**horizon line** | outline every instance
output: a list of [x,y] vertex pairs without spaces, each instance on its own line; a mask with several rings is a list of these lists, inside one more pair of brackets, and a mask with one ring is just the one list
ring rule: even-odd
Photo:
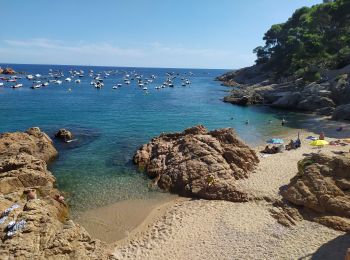
[[230,68],[197,68],[191,67],[193,68],[179,67],[158,67],[138,66],[124,66],[116,65],[118,66],[106,65],[89,65],[69,64],[55,64],[35,63],[18,63],[8,62],[10,63],[4,62],[0,62],[0,65],[42,65],[65,66],[69,66],[92,67],[102,67],[121,68],[136,68],[141,69],[146,68],[151,69],[149,68],[158,69],[181,69],[206,70],[236,70],[238,69]]

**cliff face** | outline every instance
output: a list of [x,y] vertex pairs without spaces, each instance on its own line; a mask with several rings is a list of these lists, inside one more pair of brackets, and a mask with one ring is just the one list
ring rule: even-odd
[[350,65],[338,70],[324,71],[322,79],[316,82],[308,83],[300,79],[294,77],[275,79],[271,73],[263,70],[261,66],[256,65],[251,67],[228,73],[217,78],[225,85],[234,87],[229,94],[223,101],[238,105],[244,105],[263,104],[278,108],[315,112],[321,115],[331,116],[335,119],[341,119],[350,120]]
[[10,259],[14,258],[27,259],[107,259],[107,254],[101,242],[92,239],[83,228],[68,219],[68,208],[55,186],[55,178],[47,169],[47,163],[55,158],[58,154],[49,137],[38,128],[32,128],[23,133],[8,133],[0,135],[0,219],[0,259]]

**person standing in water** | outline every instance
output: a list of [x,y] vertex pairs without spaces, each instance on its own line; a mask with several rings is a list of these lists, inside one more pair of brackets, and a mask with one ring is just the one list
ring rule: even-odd
[[283,118],[281,122],[281,125],[284,126],[286,122],[287,121]]

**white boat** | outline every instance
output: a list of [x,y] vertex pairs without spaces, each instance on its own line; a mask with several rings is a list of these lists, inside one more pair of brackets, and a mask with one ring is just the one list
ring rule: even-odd
[[70,82],[71,82],[71,77],[70,79],[69,77],[65,79],[65,81]]
[[119,87],[117,86],[113,86],[112,89],[117,89]]
[[80,83],[81,81],[82,80],[79,79],[75,80],[75,83]]
[[148,90],[148,88],[146,87],[141,88],[144,90]]
[[42,82],[42,86],[48,86],[50,84],[48,82],[44,82],[43,84]]
[[61,83],[62,85],[62,81],[60,80],[56,80],[56,82],[55,83],[60,85]]
[[160,86],[156,86],[158,87],[156,87],[154,88],[158,90],[162,88]]
[[4,83],[2,82],[0,82],[0,87],[4,86]]
[[120,84],[117,84],[117,87],[122,87],[122,84],[118,83]]
[[23,84],[17,84],[10,87],[14,88],[19,88],[23,87]]
[[35,77],[40,78],[41,76],[41,74],[36,74]]
[[124,82],[126,83],[125,84],[129,85],[130,83],[130,81],[128,80]]
[[41,88],[41,85],[39,84],[34,84],[30,87],[33,89],[37,89]]
[[28,75],[25,77],[29,80],[35,79],[34,78],[34,76],[32,75]]

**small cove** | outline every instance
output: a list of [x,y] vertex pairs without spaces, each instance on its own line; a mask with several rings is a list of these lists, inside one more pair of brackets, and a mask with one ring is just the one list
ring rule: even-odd
[[[25,88],[13,90],[8,85],[0,89],[0,132],[13,131],[22,131],[33,126],[38,126],[52,137],[59,128],[68,128],[76,135],[78,142],[69,144],[54,142],[61,156],[49,166],[57,180],[58,188],[65,193],[71,208],[72,217],[76,218],[90,210],[125,201],[148,201],[167,200],[170,195],[156,190],[148,190],[148,178],[132,165],[132,156],[137,148],[162,132],[170,132],[179,131],[197,124],[202,124],[211,129],[226,127],[233,127],[242,139],[252,145],[260,144],[269,137],[286,134],[291,128],[315,127],[315,117],[290,111],[275,110],[267,107],[238,107],[220,101],[229,89],[213,79],[226,71],[220,70],[129,68],[90,67],[42,65],[12,65],[15,70],[46,75],[50,68],[63,71],[66,75],[70,69],[81,69],[85,71],[92,69],[96,72],[108,70],[118,70],[118,73],[105,79],[105,87],[98,91],[90,85],[91,78],[85,75],[79,84],[65,82],[61,85],[53,85],[37,90],[30,89],[30,81],[22,79]],[[116,91],[112,89],[113,84],[122,83],[126,71],[134,71],[147,77],[155,75],[156,79],[148,85],[149,90],[147,94],[133,82],[128,86],[124,85]],[[174,81],[176,87],[157,90],[153,89],[164,81],[166,72],[173,72],[177,77]],[[180,80],[182,76],[190,78],[192,84],[186,87],[181,86]],[[280,126],[280,120],[284,117],[289,121],[286,127]],[[190,70],[195,75],[189,76]],[[73,92],[67,92],[70,87]],[[247,119],[250,123],[245,125]],[[334,126],[330,126],[331,132]]]

